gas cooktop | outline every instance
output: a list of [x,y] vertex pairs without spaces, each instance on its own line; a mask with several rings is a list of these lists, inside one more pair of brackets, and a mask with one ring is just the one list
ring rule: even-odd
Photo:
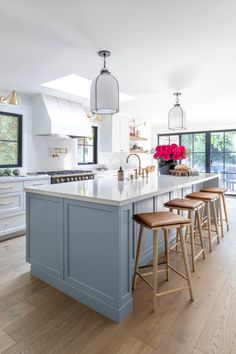
[[42,175],[47,174],[51,176],[55,176],[68,175],[73,175],[84,174],[93,173],[93,171],[89,170],[60,170],[56,171],[44,171],[36,172],[37,175]]
[[89,170],[61,170],[57,171],[40,171],[35,174],[40,175],[47,174],[51,176],[51,184],[80,181],[85,180],[94,179],[94,175],[93,171]]

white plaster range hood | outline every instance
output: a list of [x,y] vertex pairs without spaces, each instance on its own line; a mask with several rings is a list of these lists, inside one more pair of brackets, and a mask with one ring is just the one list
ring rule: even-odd
[[58,98],[46,95],[39,94],[32,97],[32,131],[33,135],[51,136],[64,137],[87,137],[91,136],[91,125],[88,118],[86,113],[81,104]]

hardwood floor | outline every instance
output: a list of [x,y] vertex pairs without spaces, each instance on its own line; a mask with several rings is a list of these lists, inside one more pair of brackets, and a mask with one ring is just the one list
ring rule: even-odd
[[[192,276],[195,293],[195,301],[190,303],[188,291],[158,298],[157,310],[155,314],[151,312],[152,306],[152,291],[142,282],[138,281],[136,290],[134,294],[134,311],[123,324],[116,324],[93,311],[30,275],[30,267],[25,261],[25,237],[20,237],[0,243],[0,353],[9,354],[93,354],[97,353],[106,354],[152,354],[156,353],[165,354],[236,354],[236,226],[235,213],[236,199],[228,198],[227,203],[230,216],[230,231],[225,232],[225,236],[218,245],[214,242],[213,253],[208,253],[205,261],[200,258],[197,262],[197,270]],[[181,285],[181,279],[172,272],[169,284],[159,275],[160,287],[164,289],[177,284]],[[182,257],[173,254],[170,259],[179,266],[182,262]]]

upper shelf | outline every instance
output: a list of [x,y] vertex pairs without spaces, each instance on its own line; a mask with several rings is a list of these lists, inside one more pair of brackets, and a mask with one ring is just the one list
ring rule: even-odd
[[130,140],[141,141],[146,141],[149,139],[142,137],[138,136],[130,135]]

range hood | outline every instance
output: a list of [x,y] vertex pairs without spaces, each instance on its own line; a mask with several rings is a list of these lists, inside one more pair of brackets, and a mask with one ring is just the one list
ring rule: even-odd
[[86,113],[81,105],[81,104],[74,102],[46,95],[39,95],[32,96],[32,131],[33,135],[46,136],[69,137],[90,137],[92,132],[90,123]]

